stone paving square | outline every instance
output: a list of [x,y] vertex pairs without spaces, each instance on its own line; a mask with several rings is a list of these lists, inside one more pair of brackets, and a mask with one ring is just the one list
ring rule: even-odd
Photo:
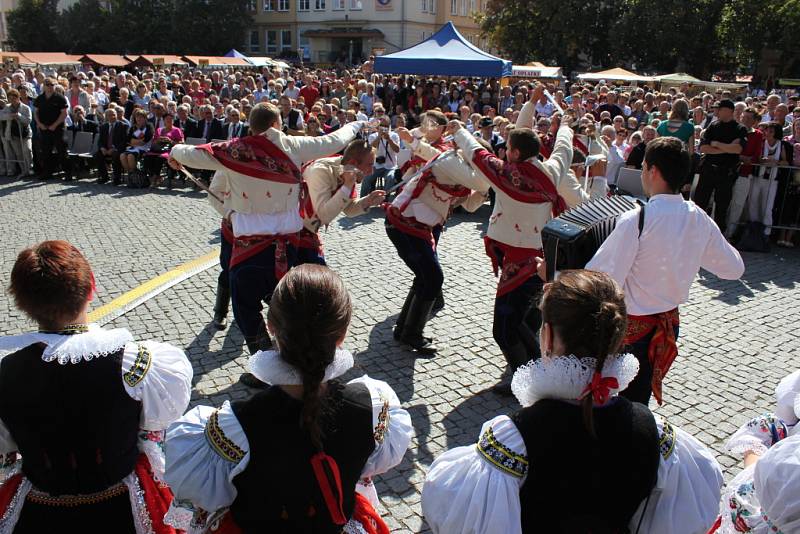
[[[486,390],[500,377],[505,362],[491,337],[492,305],[496,283],[480,237],[490,210],[487,204],[475,214],[456,214],[443,234],[439,251],[445,274],[446,307],[427,327],[444,350],[433,358],[419,358],[393,341],[391,330],[412,278],[384,233],[382,212],[378,210],[354,219],[338,219],[322,233],[329,265],[343,276],[351,292],[356,310],[345,346],[356,354],[357,367],[344,378],[365,374],[389,382],[411,414],[416,436],[401,465],[377,480],[385,517],[393,533],[428,532],[421,514],[420,494],[426,471],[433,459],[448,448],[475,443],[482,422],[500,413],[511,413],[519,406]],[[702,272],[691,290],[690,301],[681,308],[680,354],[665,382],[665,405],[654,411],[691,433],[715,451],[728,479],[739,470],[737,460],[721,452],[723,442],[741,423],[774,405],[774,388],[782,377],[800,367],[798,348],[800,251],[777,249],[767,254],[744,254],[746,272],[741,281],[724,281]],[[98,283],[97,307],[153,278],[219,245],[219,218],[199,193],[183,187],[171,191],[133,190],[81,180],[69,182],[0,179],[0,286],[7,288],[12,265],[20,249],[46,239],[67,239],[81,249],[91,262]],[[241,334],[235,326],[220,332],[210,327],[218,267],[213,267],[171,288],[107,325],[128,328],[137,339],[155,339],[183,347],[194,366],[193,404],[219,405],[226,399],[242,399],[251,392],[235,382],[248,361]],[[34,327],[13,306],[5,292],[0,299],[0,334],[20,333]]]

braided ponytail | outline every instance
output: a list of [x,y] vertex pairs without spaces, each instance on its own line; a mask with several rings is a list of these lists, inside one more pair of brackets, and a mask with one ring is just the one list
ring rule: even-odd
[[292,269],[280,282],[273,293],[268,312],[268,321],[276,339],[281,358],[300,372],[303,386],[303,406],[299,423],[307,432],[316,449],[321,450],[324,433],[320,420],[324,409],[323,382],[326,369],[334,360],[337,345],[344,337],[350,322],[352,310],[350,297],[341,278],[328,268],[318,265],[306,264]]
[[[601,373],[608,356],[617,354],[622,344],[627,327],[627,316],[623,292],[613,279],[604,273],[585,270],[569,270],[561,273],[558,279],[550,285],[543,296],[541,306],[543,322],[550,324],[564,344],[566,354],[571,354],[581,358],[590,357],[596,359],[595,373]],[[592,437],[596,437],[593,422],[593,396],[589,393],[580,400],[585,427]]]

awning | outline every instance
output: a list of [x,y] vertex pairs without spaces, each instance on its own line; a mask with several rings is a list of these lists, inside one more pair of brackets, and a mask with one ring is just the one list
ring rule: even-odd
[[303,33],[303,36],[310,38],[368,38],[383,39],[384,35],[383,32],[377,29],[367,29],[363,30],[359,29],[320,29],[318,30],[308,30]]
[[184,66],[188,64],[180,56],[174,55],[140,55],[133,60],[126,66],[133,67],[151,67],[165,65],[176,66]]
[[254,66],[262,67],[265,66],[272,66],[276,63],[272,58],[264,56],[248,56],[248,61]]
[[673,84],[680,85],[678,84],[686,83],[695,84],[701,82],[701,80],[695,77],[685,73],[675,73],[671,74],[661,75],[654,77],[655,81],[662,83]]
[[202,56],[182,56],[182,59],[192,66],[203,67],[216,67],[239,66],[250,66],[250,63],[243,59],[234,57]]
[[[18,56],[20,65],[29,65],[34,66],[38,65],[47,66],[81,66],[80,60],[81,56],[71,55],[61,52],[17,52],[16,55]],[[2,53],[3,56],[12,55],[12,53]]]
[[578,79],[590,81],[598,81],[602,80],[613,81],[638,82],[651,82],[655,78],[642,76],[621,68],[613,68],[608,70],[592,73],[584,73],[577,76]]
[[778,84],[785,86],[800,86],[800,79],[782,78],[778,80]]
[[128,65],[131,61],[131,59],[125,56],[120,55],[100,54],[86,54],[78,60],[83,64],[92,64],[107,67],[123,67]]
[[556,79],[562,77],[561,67],[548,67],[541,64],[536,65],[532,65],[512,65],[512,77],[527,78],[541,78]]

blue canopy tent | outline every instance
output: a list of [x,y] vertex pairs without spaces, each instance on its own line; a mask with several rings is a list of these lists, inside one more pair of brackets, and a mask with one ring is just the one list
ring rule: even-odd
[[229,52],[224,55],[224,57],[234,57],[246,60],[246,61],[250,59],[249,58],[235,49],[231,49]]
[[419,44],[395,53],[375,57],[374,72],[389,74],[407,74],[488,77],[503,77],[512,75],[512,63],[488,54],[470,43],[458,32],[453,23],[449,22],[432,36]]

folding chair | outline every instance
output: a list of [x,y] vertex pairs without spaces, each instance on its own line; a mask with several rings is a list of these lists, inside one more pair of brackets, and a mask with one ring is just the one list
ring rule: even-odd
[[616,182],[617,188],[620,193],[623,193],[640,199],[646,201],[646,198],[641,181],[641,177],[642,171],[639,169],[634,169],[623,167],[619,169]]
[[77,158],[86,162],[89,169],[91,169],[91,165],[87,164],[93,159],[94,135],[90,132],[75,132],[74,139],[72,145],[68,150],[68,157]]

